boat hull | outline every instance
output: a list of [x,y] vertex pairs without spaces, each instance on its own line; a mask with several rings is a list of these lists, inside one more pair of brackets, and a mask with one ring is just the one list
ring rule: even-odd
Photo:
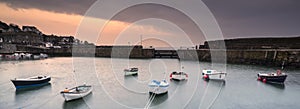
[[64,97],[65,101],[69,101],[79,99],[84,97],[90,94],[91,92],[90,90],[90,92],[83,94],[71,94],[63,93],[62,96]]
[[22,80],[14,79],[16,80],[11,80],[14,85],[16,88],[17,89],[24,88],[35,87],[42,86],[48,84],[51,79],[51,77],[48,77],[48,78],[40,80]]
[[153,80],[148,84],[149,88],[149,93],[158,94],[164,94],[168,92],[169,83],[165,80],[160,81],[154,80]]
[[187,80],[187,79],[186,75],[172,75],[171,78],[172,80],[176,80],[180,81],[183,80]]
[[84,97],[88,95],[92,92],[92,87],[90,86],[86,86],[90,88],[88,89],[86,89],[88,90],[82,93],[67,93],[61,92],[61,95],[64,97],[65,101],[70,101],[83,98]]
[[208,79],[215,79],[224,80],[226,76],[226,74],[210,74],[212,75],[207,74],[208,76],[207,80]]
[[164,94],[168,92],[168,87],[150,87],[149,89],[149,93],[156,94],[160,95],[158,94]]
[[284,83],[285,79],[286,81],[287,75],[272,76],[270,76],[262,75],[258,74],[258,79],[259,77],[261,81],[264,81],[265,78],[265,82],[273,82],[280,83]]
[[219,80],[225,80],[227,73],[223,72],[219,72],[215,70],[203,70],[202,73],[204,79],[208,80],[212,79]]
[[132,75],[138,75],[138,72],[136,71],[132,72],[128,71],[130,72],[125,72],[125,76]]

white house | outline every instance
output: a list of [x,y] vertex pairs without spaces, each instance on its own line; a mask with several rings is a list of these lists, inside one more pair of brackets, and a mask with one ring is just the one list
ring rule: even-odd
[[54,46],[53,45],[51,42],[46,42],[45,45],[45,47],[49,48]]

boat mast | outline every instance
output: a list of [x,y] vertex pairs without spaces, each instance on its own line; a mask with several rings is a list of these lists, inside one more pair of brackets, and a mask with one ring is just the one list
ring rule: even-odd
[[282,62],[281,70],[283,70],[284,69],[285,61]]
[[140,35],[140,38],[141,46],[143,46],[142,43],[142,35]]

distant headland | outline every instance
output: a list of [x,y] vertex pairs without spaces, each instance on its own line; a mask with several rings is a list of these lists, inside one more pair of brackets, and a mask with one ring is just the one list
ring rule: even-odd
[[159,50],[151,47],[149,48],[145,48],[141,45],[125,46],[116,46],[112,45],[106,46],[97,46],[94,44],[86,41],[82,41],[71,36],[44,35],[36,26],[22,26],[22,28],[14,24],[7,24],[0,21],[0,55],[7,55],[19,52],[37,54],[43,53],[47,54],[51,57],[66,56],[86,56],[107,57],[130,58],[139,58],[146,59],[153,58],[174,58],[182,60],[211,61],[211,50],[223,52],[225,51],[219,47],[224,43],[226,48],[225,50],[228,63],[248,64],[252,64],[276,66],[280,66],[284,64],[286,66],[300,67],[300,37],[263,38],[246,38],[230,39],[210,41],[206,41],[201,45],[196,45],[190,48],[183,48],[176,50]]

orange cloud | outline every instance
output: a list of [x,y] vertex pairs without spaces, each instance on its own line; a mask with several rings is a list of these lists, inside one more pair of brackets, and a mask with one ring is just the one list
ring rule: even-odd
[[8,23],[12,23],[16,24],[20,26],[27,25],[33,25],[37,27],[44,33],[47,34],[69,35],[75,35],[77,27],[79,23],[82,18],[82,16],[76,15],[72,15],[59,13],[55,13],[46,11],[42,11],[37,9],[20,9],[16,10],[9,7],[4,4],[0,4],[1,11],[0,14],[1,14],[0,19],[5,22]]

